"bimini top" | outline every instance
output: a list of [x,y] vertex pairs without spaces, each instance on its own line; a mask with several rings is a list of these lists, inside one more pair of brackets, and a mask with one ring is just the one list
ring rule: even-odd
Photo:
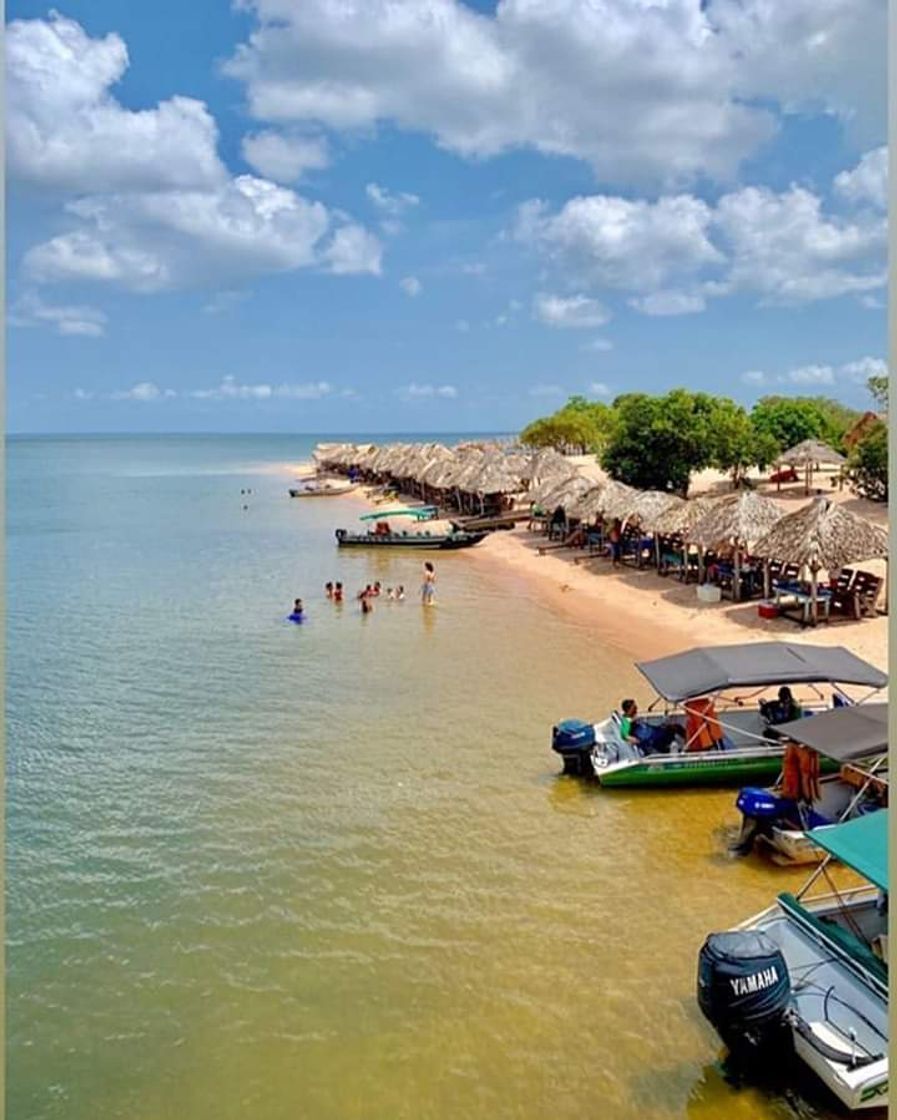
[[843,862],[882,890],[888,891],[887,829],[888,825],[888,812],[879,810],[844,823],[812,829],[807,834],[815,844]]
[[815,714],[809,717],[778,725],[776,729],[782,736],[796,741],[840,762],[886,753],[888,749],[888,703],[869,703],[836,708]]
[[432,506],[422,507],[404,507],[385,511],[381,510],[363,515],[358,519],[362,521],[375,520],[383,520],[393,517],[405,516],[420,520],[427,520],[434,519],[438,513],[437,507]]
[[762,642],[747,644],[700,648],[636,665],[661,697],[674,702],[718,692],[727,688],[748,686],[759,687],[797,683],[833,683],[882,688],[887,684],[887,675],[843,647],[824,647],[785,642]]

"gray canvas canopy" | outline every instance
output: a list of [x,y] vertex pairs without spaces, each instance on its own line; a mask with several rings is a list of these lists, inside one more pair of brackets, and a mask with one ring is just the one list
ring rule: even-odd
[[758,687],[797,683],[833,683],[882,688],[887,684],[887,675],[843,647],[825,647],[783,642],[763,642],[748,644],[700,648],[636,665],[660,696],[673,703],[714,693],[732,687]]
[[775,728],[781,735],[809,747],[830,758],[842,762],[884,753],[888,750],[888,703],[870,703],[837,708],[779,725]]

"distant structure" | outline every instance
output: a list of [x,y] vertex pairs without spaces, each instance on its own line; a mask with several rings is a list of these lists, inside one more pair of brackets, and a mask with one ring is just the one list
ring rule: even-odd
[[854,424],[844,436],[843,441],[845,448],[849,451],[866,436],[871,428],[878,422],[880,418],[878,414],[872,411],[867,410]]

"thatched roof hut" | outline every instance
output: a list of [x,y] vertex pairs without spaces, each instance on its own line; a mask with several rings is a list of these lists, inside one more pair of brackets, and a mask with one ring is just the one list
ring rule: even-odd
[[782,517],[773,529],[756,542],[754,549],[756,555],[806,567],[812,572],[836,570],[862,560],[888,557],[888,536],[885,530],[828,499],[821,496],[798,510]]
[[813,471],[822,464],[837,465],[843,465],[846,461],[842,455],[828,445],[817,440],[809,439],[799,443],[780,456],[780,461],[792,466],[802,466],[805,470],[805,491],[808,495],[811,488]]
[[594,486],[594,482],[578,474],[562,480],[541,499],[541,504],[544,508],[552,510],[559,506],[563,507],[568,513],[573,507],[575,502]]
[[552,448],[543,448],[530,457],[520,479],[530,482],[530,490],[534,489],[547,479],[571,475],[575,469],[565,457]]
[[719,498],[689,532],[689,539],[707,549],[748,548],[771,531],[785,515],[781,507],[773,500],[751,491],[745,491]]
[[585,490],[570,503],[566,508],[568,515],[586,520],[596,516],[602,512],[603,506],[602,496],[606,483],[596,483],[592,480],[587,480],[590,488]]
[[684,501],[680,505],[673,504],[656,517],[654,524],[654,532],[663,535],[680,535],[688,536],[693,529],[699,522],[721,499],[717,496],[707,495]]
[[625,516],[627,521],[631,521],[638,524],[645,533],[653,533],[657,523],[667,512],[677,508],[685,503],[685,499],[671,493],[654,490],[637,492]]

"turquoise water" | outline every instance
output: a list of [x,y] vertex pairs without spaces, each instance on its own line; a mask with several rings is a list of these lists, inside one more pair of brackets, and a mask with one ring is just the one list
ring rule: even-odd
[[[332,532],[360,512],[354,498],[291,502],[289,464],[309,454],[310,438],[266,437],[14,439],[8,447],[8,672],[7,823],[8,1108],[12,1120],[302,1118],[779,1117],[827,1115],[824,1102],[732,1088],[721,1077],[718,1046],[693,1005],[695,954],[707,930],[742,919],[803,878],[723,854],[734,819],[731,793],[609,796],[558,775],[546,732],[563,715],[598,714],[624,693],[644,694],[629,652],[614,648],[588,627],[554,616],[517,577],[463,553],[437,558],[439,603],[429,612],[415,600],[421,558],[337,553]],[[371,580],[407,586],[409,599],[363,618],[352,600],[338,610],[320,594],[326,579],[342,579],[350,593]],[[300,628],[283,621],[296,594],[305,597],[310,621]]]

